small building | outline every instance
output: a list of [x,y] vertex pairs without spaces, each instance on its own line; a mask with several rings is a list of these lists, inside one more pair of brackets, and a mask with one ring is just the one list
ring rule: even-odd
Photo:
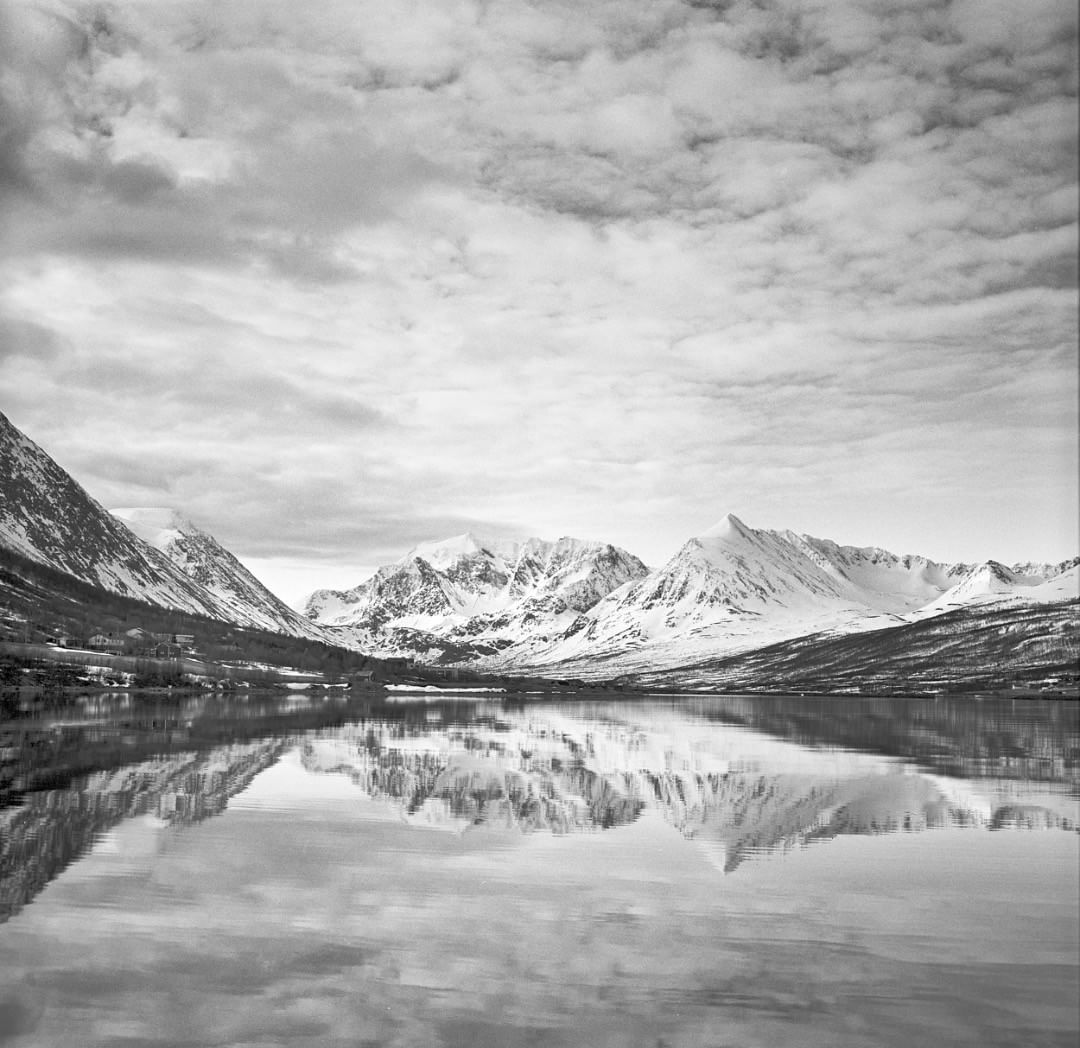
[[141,644],[149,643],[153,638],[152,634],[145,630],[139,627],[135,627],[126,631],[124,635],[129,638],[134,642]]
[[184,634],[175,634],[173,637],[173,642],[182,647],[194,647],[195,639],[194,635]]
[[124,652],[124,641],[117,637],[101,633],[97,633],[89,638],[87,645],[90,649],[115,654]]

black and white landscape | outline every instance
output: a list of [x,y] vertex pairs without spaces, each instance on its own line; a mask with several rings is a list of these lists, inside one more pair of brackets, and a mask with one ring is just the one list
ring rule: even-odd
[[1080,1038],[1080,439],[1078,116],[1080,25],[1069,0],[0,0],[0,1044],[14,1048],[703,1048],[1074,1048]]

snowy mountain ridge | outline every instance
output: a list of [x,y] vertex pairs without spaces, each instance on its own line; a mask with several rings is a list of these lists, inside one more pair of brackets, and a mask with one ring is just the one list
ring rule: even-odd
[[31,560],[108,591],[169,608],[254,627],[325,640],[325,631],[289,608],[264,587],[222,546],[172,511],[160,509],[125,510],[129,520],[110,514],[44,451],[0,414],[0,545]]
[[112,508],[111,514],[126,524],[135,535],[162,553],[185,574],[211,595],[225,610],[227,620],[293,635],[325,640],[325,633],[278,598],[265,586],[228,550],[209,534],[200,529],[173,509],[160,507]]
[[704,656],[746,650],[773,642],[824,631],[845,633],[889,627],[972,604],[1003,601],[1058,602],[1079,596],[1077,560],[1057,565],[939,564],[924,556],[895,554],[879,547],[855,547],[792,532],[754,529],[732,514],[686,542],[665,564],[652,571],[623,551],[568,539],[487,544],[470,535],[420,545],[351,591],[317,591],[308,602],[306,614],[327,625],[363,630],[365,646],[391,645],[396,653],[412,645],[419,658],[459,659],[468,646],[484,668],[510,670],[594,662],[607,668],[680,665]]
[[606,595],[647,574],[647,568],[638,558],[612,545],[564,537],[554,541],[535,538],[489,543],[465,534],[440,542],[422,543],[393,564],[380,568],[372,578],[347,591],[318,590],[307,600],[306,615],[324,625],[360,631],[371,636],[387,630],[425,631],[453,645],[483,643],[496,648],[521,635],[557,637],[581,614]]
[[527,657],[535,665],[584,659],[680,666],[707,655],[741,651],[811,633],[850,633],[903,624],[915,618],[985,601],[1057,601],[1080,597],[1080,571],[1075,560],[1046,568],[1045,575],[1027,575],[999,565],[938,564],[926,557],[893,554],[880,548],[858,548],[795,533],[752,529],[730,513],[712,528],[686,543],[668,562],[632,586],[598,602],[559,643],[530,651]]

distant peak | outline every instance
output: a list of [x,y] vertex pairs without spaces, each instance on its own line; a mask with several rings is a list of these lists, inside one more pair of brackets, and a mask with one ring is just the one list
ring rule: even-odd
[[458,552],[473,552],[480,548],[481,544],[472,532],[466,532],[461,534],[444,539],[421,542],[414,547],[412,554],[422,555],[427,552],[437,551]]
[[1003,564],[993,559],[988,559],[976,568],[976,573],[989,574],[1003,581],[1012,581],[1016,579],[1017,573]]
[[709,529],[697,537],[702,538],[713,538],[724,539],[745,538],[750,536],[751,530],[737,517],[733,513],[728,513]]
[[110,514],[118,519],[141,539],[151,545],[162,549],[172,540],[181,535],[191,536],[201,534],[195,526],[175,509],[167,507],[123,507],[109,510]]
[[416,559],[422,559],[437,568],[447,568],[460,558],[474,555],[484,548],[484,543],[470,531],[447,539],[419,543],[402,558],[398,563],[407,563]]
[[168,507],[122,507],[109,510],[112,515],[126,522],[137,523],[156,528],[177,530],[190,526],[190,522],[185,519],[176,509]]

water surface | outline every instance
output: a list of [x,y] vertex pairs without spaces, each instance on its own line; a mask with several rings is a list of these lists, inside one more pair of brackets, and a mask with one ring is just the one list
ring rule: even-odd
[[269,696],[169,699],[122,695],[10,710],[0,732],[0,1042],[16,1045],[664,1045],[668,1046],[1073,1045],[1077,1038],[1080,965],[1080,718],[1075,704],[1022,701],[704,698],[422,702]]

